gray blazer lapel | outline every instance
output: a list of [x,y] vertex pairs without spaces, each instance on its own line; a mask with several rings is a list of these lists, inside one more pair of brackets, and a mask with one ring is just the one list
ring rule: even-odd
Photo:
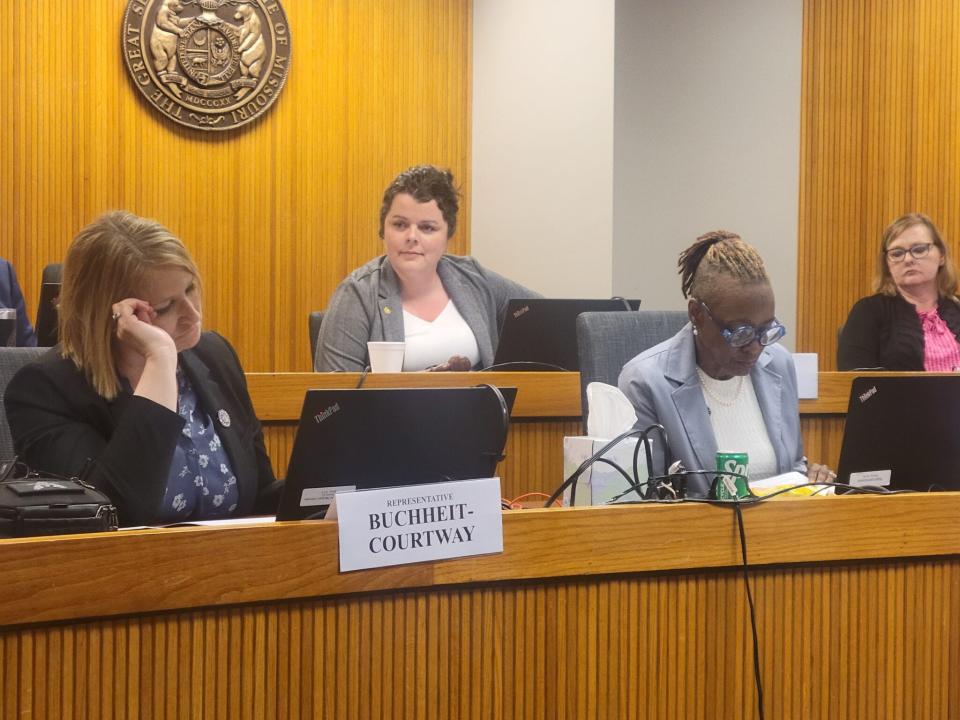
[[491,341],[493,334],[481,304],[477,300],[472,286],[466,283],[460,273],[456,272],[448,262],[442,257],[437,270],[444,288],[466,323],[471,329],[477,341],[481,365],[485,367],[493,363],[494,351]]
[[388,259],[384,256],[378,294],[378,306],[377,310],[383,330],[383,341],[401,342],[405,340],[402,302],[399,279],[390,264]]
[[751,373],[751,379],[768,435],[777,457],[778,467],[783,468],[790,468],[793,464],[793,458],[788,457],[788,451],[783,441],[782,434],[782,396],[783,386],[782,377],[769,366],[772,357],[768,350],[764,350]]
[[672,393],[673,402],[684,428],[692,450],[699,464],[699,468],[686,468],[712,470],[715,466],[716,444],[701,386],[696,370],[696,352],[690,323],[688,324],[676,344],[671,348],[665,371],[667,378],[680,385]]

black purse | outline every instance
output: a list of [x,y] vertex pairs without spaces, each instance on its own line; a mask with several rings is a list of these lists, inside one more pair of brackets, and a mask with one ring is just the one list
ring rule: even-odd
[[27,470],[23,476],[10,477],[20,465],[15,461],[0,469],[0,537],[20,537],[80,533],[118,530],[117,510],[108,497],[92,486],[77,478],[67,478]]

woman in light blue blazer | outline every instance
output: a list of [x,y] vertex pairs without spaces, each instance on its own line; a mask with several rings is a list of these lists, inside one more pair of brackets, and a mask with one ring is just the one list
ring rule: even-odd
[[[752,481],[794,470],[806,474],[811,481],[830,481],[836,476],[825,466],[807,462],[802,447],[795,368],[789,351],[776,344],[785,334],[785,327],[776,319],[774,295],[764,264],[756,250],[733,233],[718,231],[705,234],[679,256],[683,295],[688,299],[689,323],[670,339],[638,355],[623,368],[618,384],[636,409],[638,429],[657,423],[665,428],[671,453],[688,470],[714,470],[716,452],[746,452],[749,457],[748,475]],[[690,475],[687,484],[688,493],[699,497],[709,494],[710,475]]]

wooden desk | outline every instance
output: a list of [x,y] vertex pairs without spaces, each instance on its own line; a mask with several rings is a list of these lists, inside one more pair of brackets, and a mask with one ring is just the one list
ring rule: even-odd
[[[504,516],[504,554],[344,574],[338,573],[336,525],[328,522],[136,531],[99,535],[0,541],[0,718],[287,718],[692,718],[755,718],[751,641],[733,514],[729,508],[687,504],[510,512]],[[960,712],[960,494],[783,500],[744,510],[757,614],[768,717],[842,720],[866,718],[957,718]]]

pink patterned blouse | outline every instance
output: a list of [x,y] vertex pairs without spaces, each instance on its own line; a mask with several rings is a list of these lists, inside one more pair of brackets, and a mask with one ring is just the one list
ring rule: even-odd
[[955,337],[938,313],[937,308],[924,311],[917,311],[921,321],[924,335],[924,370],[934,372],[950,372],[960,369],[960,345]]

